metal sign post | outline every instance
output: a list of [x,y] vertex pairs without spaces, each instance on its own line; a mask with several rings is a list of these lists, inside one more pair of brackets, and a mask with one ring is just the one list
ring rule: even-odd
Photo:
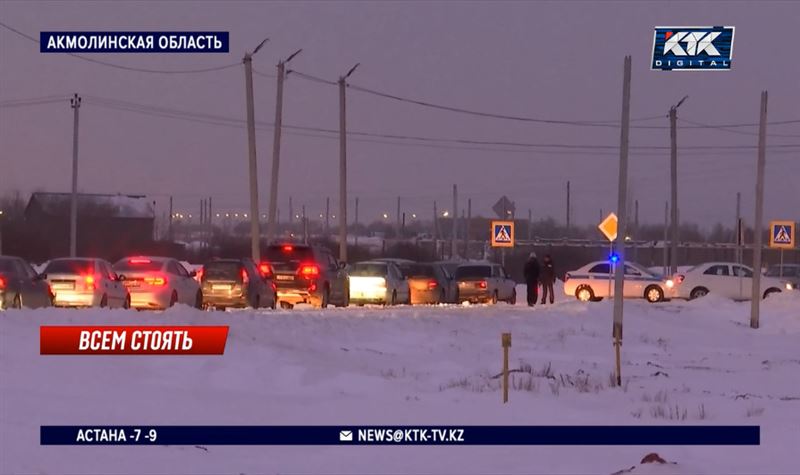
[[507,403],[508,399],[509,375],[509,349],[511,346],[511,332],[506,332],[501,334],[501,343],[503,350],[503,403]]

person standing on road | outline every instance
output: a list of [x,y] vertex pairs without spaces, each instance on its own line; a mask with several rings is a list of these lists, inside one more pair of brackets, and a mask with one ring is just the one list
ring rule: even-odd
[[524,267],[524,276],[527,287],[527,304],[532,307],[536,304],[538,297],[538,290],[540,271],[540,267],[535,252],[531,252],[529,258]]
[[551,256],[549,254],[544,256],[542,264],[541,275],[542,295],[541,304],[545,304],[549,293],[549,300],[550,304],[554,304],[554,292],[553,288],[556,278],[554,266]]

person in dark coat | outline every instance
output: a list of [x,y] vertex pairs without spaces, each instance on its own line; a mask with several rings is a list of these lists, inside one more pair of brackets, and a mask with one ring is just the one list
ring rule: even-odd
[[542,295],[541,304],[545,304],[549,294],[549,300],[550,304],[554,304],[554,292],[553,288],[556,278],[554,266],[552,259],[550,255],[546,255],[543,259],[540,278],[542,287]]
[[528,306],[533,306],[536,304],[538,297],[538,289],[540,273],[540,267],[535,252],[531,252],[529,258],[524,267],[524,276],[527,287],[527,300]]

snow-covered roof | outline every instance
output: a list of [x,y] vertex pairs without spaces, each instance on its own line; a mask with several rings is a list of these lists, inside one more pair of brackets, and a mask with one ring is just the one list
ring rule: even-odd
[[[102,194],[78,194],[78,206],[82,214],[90,210],[96,210],[95,214],[108,215],[119,218],[155,218],[154,203],[142,195]],[[28,206],[29,209],[35,201],[43,213],[51,215],[60,215],[70,208],[71,193],[34,192],[31,196]]]

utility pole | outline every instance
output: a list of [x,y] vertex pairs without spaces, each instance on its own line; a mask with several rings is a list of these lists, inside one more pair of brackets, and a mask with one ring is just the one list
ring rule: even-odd
[[70,210],[70,257],[77,257],[77,211],[78,193],[77,189],[78,185],[78,142],[79,120],[79,110],[81,102],[81,98],[76,92],[69,102],[73,111],[73,149],[72,172],[72,188]]
[[532,211],[529,207],[528,212],[527,233],[527,239],[530,241],[532,238]]
[[671,243],[670,270],[671,274],[677,273],[678,259],[678,242],[679,238],[678,233],[678,212],[677,167],[677,109],[689,96],[684,96],[677,104],[671,107],[669,112],[670,128],[670,140],[671,144],[670,151],[670,166],[671,188],[670,186],[672,219],[671,226]]
[[467,218],[465,223],[464,240],[464,258],[469,260],[469,243],[471,239],[471,197],[467,203]]
[[566,223],[567,233],[569,234],[571,227],[571,200],[570,181],[567,181],[566,188]]
[[212,201],[212,197],[208,197],[208,210],[207,208],[208,215],[208,219],[207,223],[208,229],[208,234],[207,238],[208,246],[211,247],[211,243],[213,236],[213,228]]
[[174,215],[173,210],[173,197],[171,194],[169,197],[169,210],[168,233],[168,237],[169,241],[173,241],[173,235],[174,237],[173,230],[173,219]]
[[339,236],[339,260],[343,262],[347,262],[347,188],[346,145],[346,79],[355,71],[359,64],[358,62],[343,76],[338,79],[339,92],[340,120],[340,155],[339,159],[340,169],[340,190],[339,203],[340,209],[339,213],[340,217]]
[[439,236],[438,213],[437,207],[437,203],[435,200],[433,203],[433,233],[434,241],[438,241]]
[[766,148],[766,128],[768,91],[762,91],[761,98],[758,144],[756,198],[754,226],[753,261],[753,269],[750,326],[754,329],[759,328],[759,309],[761,297],[761,288],[760,284],[762,267],[762,229],[764,194],[764,183]]
[[396,228],[396,233],[399,239],[401,236],[401,198],[399,195],[397,198],[396,220],[397,221]]
[[256,152],[255,122],[254,109],[253,75],[252,70],[252,56],[256,54],[269,39],[264,39],[254,50],[252,53],[245,53],[243,60],[245,68],[246,104],[248,140],[249,175],[250,201],[251,241],[251,257],[256,263],[260,262],[260,229],[258,199],[257,163]]
[[326,204],[325,219],[324,232],[326,240],[329,236],[330,228],[330,198],[326,196]]
[[282,128],[283,91],[284,83],[287,73],[285,68],[287,63],[302,51],[302,49],[293,53],[285,60],[280,60],[277,65],[277,77],[273,147],[273,156],[271,172],[271,180],[267,232],[267,240],[269,244],[274,240],[277,229],[277,214],[278,184],[280,157],[280,151]]
[[627,229],[627,185],[630,112],[631,57],[626,55],[624,62],[623,99],[621,125],[619,178],[618,191],[618,231],[616,241],[616,251],[619,257],[614,276],[613,334],[616,357],[616,378],[617,386],[621,386],[621,370],[620,351],[623,335],[623,297],[625,254],[625,237]]
[[355,199],[355,209],[354,232],[354,238],[355,246],[359,245],[358,244],[359,228],[358,229],[359,219],[359,199],[357,196]]
[[302,225],[303,241],[306,245],[308,242],[308,222],[306,214],[306,207],[304,203],[302,206]]
[[457,255],[457,228],[458,214],[457,189],[457,185],[453,184],[453,204],[452,225],[451,248],[451,258],[455,258]]

